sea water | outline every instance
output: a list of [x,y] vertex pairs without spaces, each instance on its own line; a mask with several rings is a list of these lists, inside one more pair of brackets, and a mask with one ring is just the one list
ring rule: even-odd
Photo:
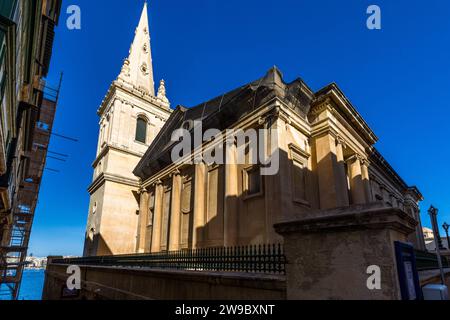
[[45,273],[45,269],[26,269],[23,274],[21,287],[20,288],[18,300],[41,300],[44,283]]

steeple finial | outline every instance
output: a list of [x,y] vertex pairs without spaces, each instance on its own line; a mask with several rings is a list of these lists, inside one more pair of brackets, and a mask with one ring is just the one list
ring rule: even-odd
[[159,99],[163,102],[167,104],[169,103],[169,101],[166,95],[165,81],[163,79],[160,81],[160,85],[158,90],[157,97]]
[[128,58],[124,62],[119,78],[120,79],[136,88],[154,96],[155,94],[151,49],[148,17],[147,8],[147,1],[145,1],[143,9],[138,26],[135,32],[135,37],[131,46]]

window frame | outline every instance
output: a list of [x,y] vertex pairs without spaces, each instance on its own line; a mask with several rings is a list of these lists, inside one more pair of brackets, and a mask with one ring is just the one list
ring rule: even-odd
[[292,172],[291,177],[291,184],[292,201],[297,204],[304,206],[311,207],[310,202],[308,198],[307,187],[309,179],[308,178],[309,173],[308,163],[310,158],[310,154],[294,144],[289,144],[289,152],[291,164],[291,170],[293,170],[295,166],[299,166],[295,163],[302,165],[304,184],[304,189],[303,191],[304,195],[304,199],[298,198],[296,194],[295,179],[294,172]]
[[[149,122],[147,118],[141,115],[137,117],[135,123],[136,123],[135,136],[134,138],[135,142],[142,144],[147,145],[148,136],[147,138],[148,132]],[[139,140],[138,138],[139,122],[142,121],[145,123],[144,140],[144,141]]]
[[[252,199],[258,197],[260,197],[264,195],[264,179],[262,175],[261,174],[261,166],[259,165],[251,165],[243,169],[243,199],[246,200]],[[249,174],[253,172],[255,171],[259,172],[260,187],[258,192],[253,193],[249,194],[249,186],[250,188],[249,181],[250,183]]]

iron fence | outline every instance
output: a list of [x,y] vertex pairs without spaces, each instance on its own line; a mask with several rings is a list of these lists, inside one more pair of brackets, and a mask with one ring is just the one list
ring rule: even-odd
[[[417,269],[420,271],[436,269],[439,267],[438,264],[437,256],[435,253],[422,251],[418,250],[415,250],[416,262]],[[443,256],[441,256],[442,264],[444,268],[449,268],[450,264],[447,258]]]
[[221,247],[183,250],[171,252],[166,252],[146,254],[104,256],[58,259],[52,260],[52,263],[57,264],[99,266],[130,267],[134,267],[158,269],[167,269],[201,271],[241,272],[250,273],[277,274],[285,274],[286,258],[282,244],[256,245],[236,247]]

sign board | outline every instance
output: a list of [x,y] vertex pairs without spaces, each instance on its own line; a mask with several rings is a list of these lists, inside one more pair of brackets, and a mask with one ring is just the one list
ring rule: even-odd
[[65,284],[62,288],[61,294],[61,298],[63,299],[78,298],[80,294],[80,290],[75,289],[73,290],[69,290]]
[[423,300],[422,292],[420,286],[419,277],[418,272],[416,266],[416,260],[414,251],[414,247],[410,244],[396,241],[394,244],[395,248],[397,267],[398,274],[402,300]]

